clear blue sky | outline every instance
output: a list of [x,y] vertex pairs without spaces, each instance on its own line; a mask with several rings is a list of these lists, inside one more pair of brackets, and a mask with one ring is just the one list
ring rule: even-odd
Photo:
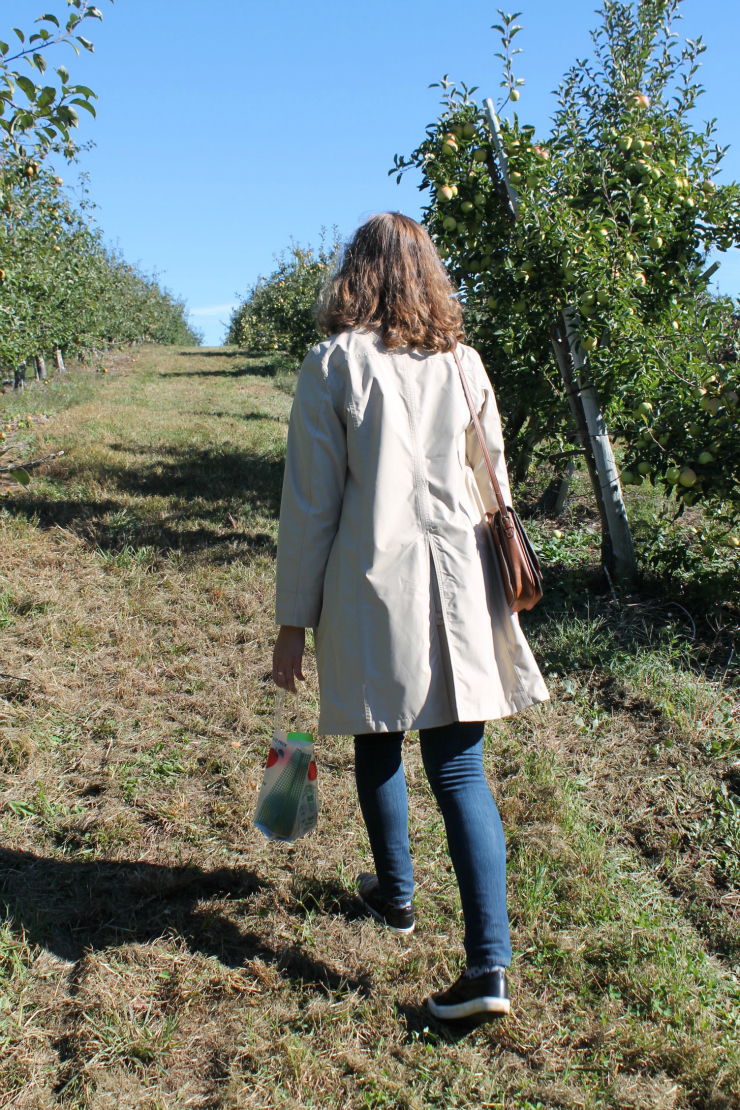
[[[425,125],[435,117],[440,92],[427,86],[445,74],[481,87],[478,98],[498,94],[497,35],[488,28],[497,21],[496,0],[377,0],[371,3],[343,0],[223,0],[209,4],[195,0],[98,0],[105,22],[88,24],[96,55],[64,59],[74,79],[90,85],[99,95],[98,120],[82,119],[81,135],[97,144],[82,160],[106,237],[147,270],[159,270],[166,285],[187,299],[194,323],[205,331],[207,343],[220,343],[231,303],[262,273],[271,271],[274,254],[294,239],[317,243],[321,226],[337,225],[344,237],[372,212],[393,208],[417,216],[421,197],[411,176],[399,186],[387,174],[395,152],[408,153],[423,137]],[[597,23],[598,0],[521,0],[518,72],[526,81],[518,107],[521,118],[545,129],[553,104],[552,91],[571,62],[592,52],[588,31]],[[701,118],[718,117],[720,141],[732,145],[723,178],[740,177],[740,64],[740,0],[685,0],[681,37],[703,35],[709,49],[704,56]],[[41,11],[65,11],[62,0],[0,0],[0,38],[14,22],[27,28]],[[740,294],[740,262],[725,254],[718,286],[724,291]]]

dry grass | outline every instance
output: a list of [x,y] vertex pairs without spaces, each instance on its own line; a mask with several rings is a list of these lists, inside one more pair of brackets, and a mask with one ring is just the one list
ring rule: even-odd
[[[419,881],[419,931],[406,941],[388,937],[358,914],[351,885],[369,856],[353,789],[351,745],[343,737],[322,740],[318,753],[323,806],[319,832],[290,847],[266,843],[250,824],[272,722],[273,694],[269,680],[276,515],[290,397],[264,363],[235,351],[150,350],[98,377],[85,370],[8,405],[52,414],[27,432],[29,449],[67,453],[0,511],[0,760],[0,874],[6,910],[0,929],[0,1108],[358,1108],[497,1107],[731,1108],[740,1106],[739,989],[732,967],[739,949],[740,887],[730,858],[740,826],[732,823],[735,730],[731,692],[693,673],[691,658],[669,647],[674,633],[642,597],[621,610],[574,579],[566,602],[544,606],[530,626],[557,696],[552,703],[489,730],[488,765],[509,838],[515,1014],[499,1024],[453,1032],[426,1016],[425,994],[456,975],[462,960],[459,904],[440,825],[413,742],[407,746],[414,847]],[[315,717],[316,677],[309,665],[308,704]]]

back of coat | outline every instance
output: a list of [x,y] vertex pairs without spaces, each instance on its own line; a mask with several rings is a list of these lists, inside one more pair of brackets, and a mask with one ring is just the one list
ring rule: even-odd
[[[320,691],[320,734],[355,734],[435,727],[455,721],[480,721],[508,715],[549,696],[517,618],[508,608],[484,515],[496,508],[495,498],[452,354],[386,348],[376,331],[352,328],[313,347],[301,367],[290,421],[278,540],[276,623],[314,628]],[[504,499],[511,505],[500,422],[493,391],[477,352],[463,345],[458,347]]]

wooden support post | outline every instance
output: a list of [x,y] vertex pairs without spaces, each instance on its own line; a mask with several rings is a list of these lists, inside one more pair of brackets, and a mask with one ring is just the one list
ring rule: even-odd
[[35,372],[36,380],[45,381],[47,377],[44,355],[40,354],[35,357]]
[[508,169],[508,161],[501,138],[498,118],[495,111],[492,99],[488,98],[484,101],[483,105],[492,138],[494,149],[506,192],[510,213],[515,220],[518,212],[518,195],[510,180]]
[[578,380],[580,396],[596,470],[598,483],[603,501],[611,544],[614,569],[617,575],[628,579],[635,576],[637,568],[630,529],[610,439],[600,406],[597,390],[590,378],[586,358],[581,345],[578,316],[575,308],[563,311],[566,336]]
[[55,365],[57,372],[63,375],[66,374],[66,368],[61,348],[57,347],[54,350],[54,355]]

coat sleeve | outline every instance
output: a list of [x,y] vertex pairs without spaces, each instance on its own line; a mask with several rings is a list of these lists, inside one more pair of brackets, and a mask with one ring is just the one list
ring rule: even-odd
[[[478,386],[473,395],[482,396],[478,414],[493,467],[507,506],[513,506],[505,458],[501,423],[493,389],[477,352],[470,350],[464,370],[470,374],[473,386]],[[466,432],[466,455],[474,474],[477,486],[486,512],[493,513],[498,507],[485,460],[478,439],[472,420]]]
[[315,349],[309,352],[300,369],[289,426],[278,535],[276,599],[276,624],[309,628],[317,626],[321,611],[325,571],[340,519],[347,471],[346,426],[340,406],[334,403],[330,389],[328,361]]

